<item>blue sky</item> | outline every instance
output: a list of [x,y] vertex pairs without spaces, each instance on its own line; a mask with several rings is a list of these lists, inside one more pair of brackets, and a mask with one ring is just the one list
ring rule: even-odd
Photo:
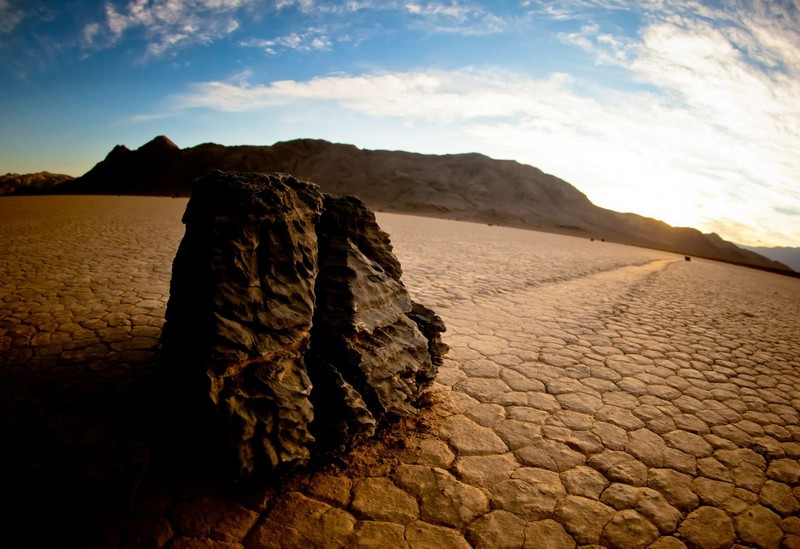
[[531,164],[574,184],[599,206],[656,217],[674,225],[691,226],[744,244],[800,246],[800,5],[798,1],[731,2],[595,0],[540,1],[314,0],[0,0],[0,173],[47,171],[81,175],[118,143],[134,148],[162,133],[184,148],[208,141],[224,144],[265,144],[302,137],[321,138],[372,149],[399,149],[425,153],[477,152]]

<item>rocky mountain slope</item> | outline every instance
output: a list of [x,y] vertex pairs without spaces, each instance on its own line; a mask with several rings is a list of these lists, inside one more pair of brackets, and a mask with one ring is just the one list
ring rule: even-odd
[[694,229],[672,227],[660,221],[629,213],[621,213],[597,207],[580,191],[568,183],[533,167],[507,160],[495,160],[480,154],[426,155],[399,151],[362,150],[354,146],[309,139],[279,142],[271,146],[225,146],[208,143],[182,150],[166,137],[160,136],[134,151],[120,144],[91,170],[82,176],[59,186],[59,192],[89,194],[121,194],[187,196],[191,191],[191,181],[213,170],[267,172],[278,171],[315,181],[325,193],[355,194],[375,210],[431,216],[526,228],[613,241],[785,271],[786,266],[723,240],[715,234],[704,234]]
[[72,176],[61,174],[54,174],[46,171],[27,174],[8,173],[0,177],[0,196],[15,194],[17,195],[30,194],[39,194],[46,192],[63,183],[72,180]]
[[766,257],[782,263],[790,267],[800,273],[800,247],[758,247],[740,246],[743,248],[754,252]]

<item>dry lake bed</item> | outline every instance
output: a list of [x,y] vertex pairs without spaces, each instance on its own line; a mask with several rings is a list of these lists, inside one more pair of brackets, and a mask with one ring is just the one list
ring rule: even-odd
[[383,213],[377,219],[392,238],[411,297],[433,308],[445,319],[450,352],[430,393],[431,404],[417,418],[390,426],[378,440],[362,444],[336,463],[289,476],[281,483],[227,483],[216,477],[200,445],[163,451],[171,437],[157,405],[165,398],[156,379],[158,347],[168,293],[171,263],[184,230],[180,221],[186,199],[98,197],[24,197],[0,199],[0,516],[3,547],[67,546],[76,538],[85,546],[198,548],[273,547],[496,547],[565,548],[588,546],[631,548],[800,547],[800,279],[655,251],[550,234]]

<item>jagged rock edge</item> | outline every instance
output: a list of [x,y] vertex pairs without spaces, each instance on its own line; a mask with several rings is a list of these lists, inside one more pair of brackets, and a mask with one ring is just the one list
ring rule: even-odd
[[[216,171],[195,181],[195,192],[184,216],[188,231],[176,257],[164,335],[163,367],[172,373],[172,387],[183,386],[172,362],[178,357],[185,375],[197,361],[206,363],[208,382],[206,406],[217,405],[210,415],[217,420],[223,415],[223,429],[236,452],[241,474],[269,471],[305,464],[309,459],[309,448],[343,447],[355,436],[371,436],[384,415],[402,415],[414,412],[422,389],[434,379],[443,353],[447,350],[439,334],[445,330],[443,322],[432,310],[411,301],[402,282],[400,265],[393,253],[388,235],[380,229],[372,212],[357,198],[322,194],[314,184],[296,179],[286,174],[237,174]],[[303,196],[312,206],[306,218],[313,219],[315,244],[305,243],[309,250],[317,245],[313,277],[313,318],[318,312],[319,246],[323,219],[337,209],[349,213],[333,223],[350,248],[345,254],[370,270],[369,277],[383,277],[386,284],[393,287],[401,305],[397,321],[383,326],[381,314],[372,329],[353,318],[340,320],[337,335],[315,336],[314,332],[323,322],[302,323],[300,337],[290,347],[293,351],[283,357],[294,361],[289,369],[269,372],[269,363],[282,348],[255,356],[240,354],[246,346],[220,353],[209,344],[207,358],[202,360],[203,350],[189,350],[188,359],[180,355],[180,348],[193,340],[191,327],[198,324],[176,314],[173,296],[183,293],[178,283],[182,250],[195,246],[190,235],[196,232],[192,218],[199,206],[214,191],[202,187],[211,185],[215,178],[220,179],[223,186],[239,180],[245,186],[266,179],[272,186],[279,184]],[[379,380],[379,389],[370,385],[376,379],[370,379],[371,349],[392,342],[391,333],[403,332],[411,342],[407,347],[396,343],[395,353],[407,367]],[[265,396],[251,390],[253,384],[270,396],[273,405],[280,395],[292,395],[300,404],[285,410],[286,420],[278,429],[263,433],[263,426],[283,418],[258,417],[258,407],[249,406]],[[327,346],[338,339],[337,345],[357,363],[346,365],[340,360],[338,366],[325,358]],[[227,221],[242,230],[252,216],[232,220],[222,215],[223,227]],[[327,413],[310,421],[311,404]],[[333,401],[318,394],[324,387],[336,394]],[[292,212],[289,204],[276,200],[277,208]],[[338,401],[340,417],[327,414]],[[224,392],[227,380],[238,378],[229,392]],[[290,383],[282,386],[281,381],[288,371]],[[314,445],[309,429],[313,430],[319,440]],[[196,393],[201,383],[188,383]],[[266,212],[275,204],[259,204]],[[210,335],[215,333],[212,325],[205,327]],[[236,201],[234,197],[223,196],[220,200]],[[271,196],[269,189],[262,189],[263,196]],[[327,204],[327,208],[315,209],[316,204]],[[253,245],[254,255],[261,241]],[[260,237],[274,236],[265,231]],[[329,418],[323,427],[321,417]],[[220,362],[228,365],[220,370]]]

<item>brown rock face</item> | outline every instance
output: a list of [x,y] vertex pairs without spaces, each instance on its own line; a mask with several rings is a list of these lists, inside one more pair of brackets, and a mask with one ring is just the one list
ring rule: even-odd
[[401,280],[401,267],[393,253],[388,235],[379,228],[371,211],[357,198],[322,195],[316,185],[281,174],[214,173],[197,181],[185,214],[186,232],[175,259],[163,338],[163,368],[169,384],[189,409],[210,411],[210,419],[220,423],[235,451],[242,472],[248,473],[304,464],[317,446],[341,446],[354,435],[371,435],[383,416],[413,413],[422,388],[434,378],[444,347],[438,335],[445,327],[433,311],[412,303]]
[[324,208],[318,228],[319,246],[319,273],[316,286],[316,308],[308,368],[321,382],[314,399],[322,413],[315,430],[317,437],[338,444],[354,433],[373,434],[376,423],[385,413],[403,415],[413,412],[422,386],[433,380],[437,371],[428,352],[428,342],[415,323],[407,316],[412,310],[412,303],[401,281],[401,266],[392,252],[388,235],[378,227],[373,213],[358,198],[325,195]]

